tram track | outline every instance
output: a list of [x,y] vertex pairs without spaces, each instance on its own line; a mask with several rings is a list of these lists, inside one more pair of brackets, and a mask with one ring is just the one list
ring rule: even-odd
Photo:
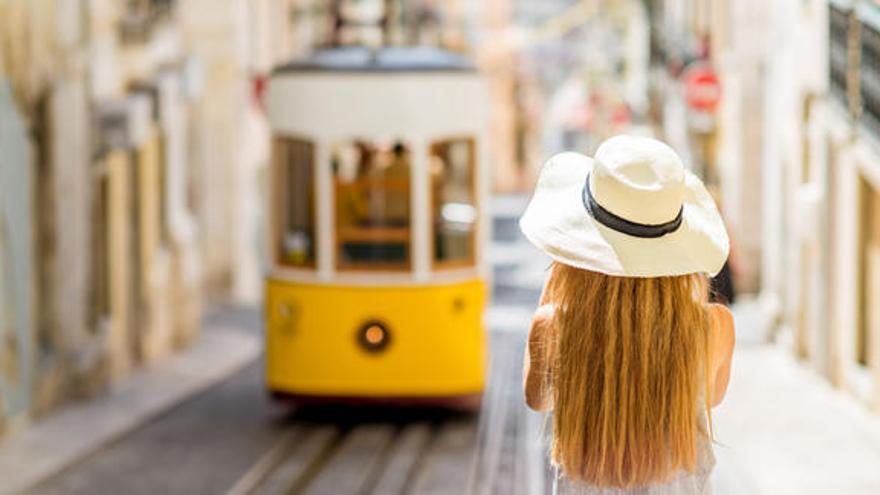
[[508,494],[543,493],[543,460],[531,436],[538,430],[536,418],[527,416],[519,401],[518,378],[522,347],[519,337],[505,332],[493,334],[490,381],[480,414],[456,413],[439,409],[351,408],[318,407],[300,409],[293,412],[285,429],[274,443],[227,491],[226,495],[334,495],[338,494],[389,495],[413,494],[426,495],[503,493]]
[[462,485],[456,493],[466,493],[467,472],[460,472],[472,463],[467,457],[473,453],[477,434],[477,421],[473,415],[449,415],[440,411],[426,411],[428,417],[404,423],[387,422],[350,425],[340,424],[295,424],[226,491],[226,495],[335,494],[364,494],[387,495],[407,493],[454,493],[448,490],[455,479]]

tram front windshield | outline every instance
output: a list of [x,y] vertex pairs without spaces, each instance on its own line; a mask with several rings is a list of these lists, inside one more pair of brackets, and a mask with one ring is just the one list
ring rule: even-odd
[[337,267],[344,270],[406,270],[410,268],[411,255],[410,250],[411,231],[410,192],[411,154],[409,149],[402,141],[373,142],[354,140],[334,145],[332,152],[332,165],[335,179],[336,205]]

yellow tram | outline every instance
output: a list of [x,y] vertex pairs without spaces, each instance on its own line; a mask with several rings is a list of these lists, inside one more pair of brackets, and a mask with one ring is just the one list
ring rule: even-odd
[[270,183],[269,272],[266,285],[266,385],[274,395],[302,400],[391,401],[395,403],[477,405],[485,382],[486,340],[482,318],[487,295],[488,266],[483,262],[489,224],[486,207],[489,183],[486,149],[487,94],[483,78],[460,56],[437,49],[398,47],[375,50],[347,48],[320,50],[307,61],[278,68],[270,78],[267,100],[273,143]]

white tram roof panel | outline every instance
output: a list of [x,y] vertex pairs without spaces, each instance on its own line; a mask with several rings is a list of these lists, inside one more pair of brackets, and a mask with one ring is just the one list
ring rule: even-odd
[[309,60],[295,63],[276,69],[270,83],[267,101],[270,122],[275,132],[330,140],[387,136],[432,139],[436,137],[468,135],[482,136],[487,122],[488,90],[482,77],[464,57],[447,51],[430,48],[397,47],[377,50],[354,48],[320,50]]
[[475,71],[473,64],[464,56],[445,50],[429,47],[388,47],[377,49],[361,47],[322,49],[315,51],[309,59],[292,62],[277,68],[273,75],[301,72],[364,72],[368,73],[383,72],[471,72]]

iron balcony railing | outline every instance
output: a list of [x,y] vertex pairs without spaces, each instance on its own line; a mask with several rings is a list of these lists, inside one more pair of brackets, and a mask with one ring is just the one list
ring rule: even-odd
[[861,105],[859,117],[862,124],[874,135],[880,136],[880,7],[866,3],[858,7],[858,17],[860,25],[860,40],[858,80],[859,84],[859,101]]
[[829,2],[829,64],[830,94],[843,105],[848,107],[848,86],[847,75],[849,67],[849,43],[850,21],[853,9],[848,5],[835,2]]

